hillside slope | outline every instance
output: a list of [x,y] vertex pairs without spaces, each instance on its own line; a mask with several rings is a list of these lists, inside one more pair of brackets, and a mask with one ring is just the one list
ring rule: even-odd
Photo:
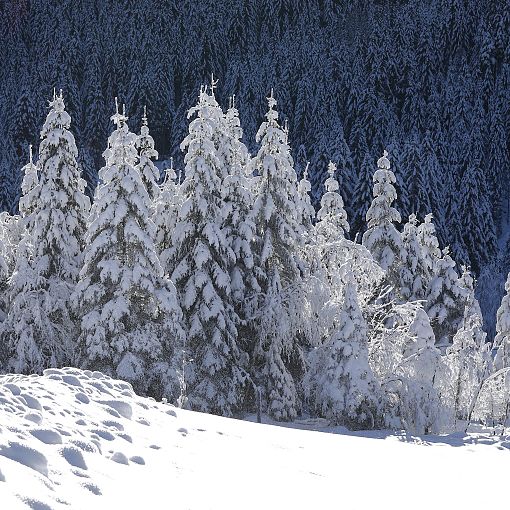
[[[487,507],[503,502],[506,497],[498,487],[505,487],[510,442],[493,440],[483,435],[413,438],[381,432],[355,436],[339,429],[336,434],[257,424],[186,411],[134,395],[128,384],[95,373],[65,369],[46,371],[44,376],[0,376],[0,507],[14,510],[19,508],[46,509],[123,508],[220,509],[320,508],[324,505],[363,508],[411,505],[415,508],[466,508]],[[484,483],[484,476],[490,473],[490,486]]]

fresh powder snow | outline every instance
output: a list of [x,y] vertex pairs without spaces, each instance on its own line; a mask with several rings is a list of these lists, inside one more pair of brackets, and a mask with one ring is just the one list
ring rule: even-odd
[[[386,431],[352,433],[341,427],[327,428],[325,420],[305,420],[282,427],[269,423],[259,424],[178,409],[166,403],[137,396],[128,383],[112,379],[102,373],[65,368],[46,370],[43,376],[0,375],[0,505],[2,509],[115,509],[166,508],[187,510],[246,509],[303,509],[327,507],[346,508],[468,508],[500,506],[504,502],[510,441],[481,433],[415,437]],[[490,466],[490,485],[484,490],[469,490],[482,486],[481,474]],[[435,476],[438,466],[448,479]]]

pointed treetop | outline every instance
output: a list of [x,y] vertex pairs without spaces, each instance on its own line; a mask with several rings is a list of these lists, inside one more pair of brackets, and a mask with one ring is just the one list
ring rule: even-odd
[[53,94],[53,98],[49,103],[49,107],[59,112],[60,112],[64,111],[65,107],[62,89],[59,90],[59,94],[57,96],[56,90],[54,87]]
[[210,84],[211,95],[214,96],[215,94],[214,92],[217,87],[218,80],[214,80],[214,75],[215,74],[211,73],[211,86]]
[[337,168],[336,164],[331,161],[330,161],[328,165],[328,173],[329,177],[326,180],[324,184],[327,192],[334,192],[338,191],[339,187],[339,182],[335,179],[335,175]]
[[377,162],[378,168],[381,169],[389,170],[390,168],[390,162],[388,159],[388,152],[385,150],[384,149],[383,155]]
[[33,157],[32,144],[30,144],[29,147],[29,162],[32,167],[33,164]]
[[409,215],[409,218],[408,223],[414,226],[416,226],[418,224],[418,220],[416,214],[413,213]]
[[115,97],[115,105],[116,111],[114,115],[112,115],[111,119],[117,127],[117,128],[121,128],[127,120],[127,118],[125,114],[125,103],[123,106],[123,111],[122,115],[119,111],[118,97]]
[[270,110],[271,109],[273,109],[276,105],[277,103],[274,97],[274,93],[273,88],[271,88],[271,92],[269,97],[267,98]]
[[309,160],[306,164],[305,168],[303,172],[303,179],[308,180],[308,172],[310,163]]
[[331,161],[329,161],[328,166],[328,173],[330,178],[334,178],[335,173],[337,169],[337,168],[336,164]]
[[142,124],[143,126],[147,126],[148,125],[147,112],[146,105],[144,105],[144,108],[142,120]]

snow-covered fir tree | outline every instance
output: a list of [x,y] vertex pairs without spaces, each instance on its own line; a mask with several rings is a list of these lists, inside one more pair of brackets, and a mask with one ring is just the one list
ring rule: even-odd
[[354,429],[368,429],[378,426],[380,418],[380,397],[378,385],[368,361],[367,327],[359,306],[355,280],[350,270],[344,278],[343,300],[339,305],[338,318],[331,336],[323,344],[312,351],[310,357],[310,367],[304,381],[305,391],[311,406],[321,415],[335,424],[342,424]]
[[312,188],[308,176],[309,163],[306,164],[302,177],[298,182],[299,204],[299,224],[303,226],[303,234],[308,237],[310,236],[315,217],[315,211],[311,203],[310,193]]
[[238,326],[239,339],[244,349],[250,350],[254,334],[248,320],[253,316],[254,310],[253,306],[261,289],[258,282],[261,276],[260,269],[256,266],[252,248],[256,233],[253,219],[252,210],[254,199],[252,191],[252,179],[248,176],[246,167],[249,156],[246,147],[242,141],[242,130],[239,119],[239,114],[232,96],[229,108],[225,115],[226,136],[224,140],[223,154],[226,170],[222,185],[222,194],[224,202],[223,209],[224,214],[223,223],[227,243],[233,251],[234,259],[229,269],[230,274],[233,305],[237,316],[240,320]]
[[[259,383],[264,385],[269,414],[278,419],[293,419],[299,407],[293,380],[289,371],[292,364],[296,374],[303,368],[301,349],[297,341],[298,324],[289,324],[290,333],[283,335],[277,321],[266,321],[263,316],[264,311],[269,311],[275,299],[282,306],[302,308],[299,275],[299,260],[296,260],[297,248],[303,241],[301,234],[302,228],[299,224],[299,198],[297,181],[286,133],[279,125],[275,99],[272,92],[268,99],[269,109],[266,115],[266,121],[261,124],[256,137],[261,146],[251,165],[256,178],[254,185],[255,199],[253,211],[256,228],[256,241],[254,247],[256,263],[263,273],[259,283],[262,290],[256,327],[258,334],[254,357],[255,377]],[[275,298],[275,292],[281,292],[287,295]],[[290,312],[282,309],[280,313],[286,315]],[[275,328],[269,331],[268,324]]]
[[482,328],[482,320],[479,308],[472,300],[466,304],[461,325],[453,338],[452,344],[447,350],[446,362],[448,363],[450,370],[449,384],[451,393],[451,398],[455,420],[467,420],[470,415],[483,380],[489,375],[491,362],[489,350],[489,346],[486,342],[486,334]]
[[406,429],[418,434],[439,433],[441,411],[441,406],[438,389],[439,385],[439,376],[441,372],[441,354],[435,345],[435,336],[431,326],[429,317],[423,309],[419,308],[409,329],[409,338],[405,346],[402,363],[399,371],[404,377],[405,388],[401,397],[401,419]]
[[422,248],[418,240],[418,221],[415,214],[411,214],[408,221],[404,226],[402,240],[405,255],[402,260],[400,270],[400,294],[406,300],[422,300],[426,299],[427,295],[428,269],[424,260]]
[[232,284],[229,271],[235,259],[234,252],[227,239],[223,224],[224,204],[222,194],[223,173],[214,141],[215,130],[219,127],[215,120],[216,110],[215,99],[202,88],[200,92],[198,104],[189,110],[188,117],[196,116],[190,123],[188,135],[180,145],[185,152],[185,178],[181,186],[182,203],[172,238],[174,248],[171,264],[173,268],[172,279],[176,286],[184,316],[187,335],[186,348],[193,360],[187,367],[186,380],[188,391],[188,401],[193,409],[225,415],[232,415],[240,409],[246,380],[246,359],[238,344],[237,327],[238,321],[232,303]]
[[106,164],[100,171],[100,183],[96,189],[87,234],[83,265],[73,298],[74,311],[82,322],[75,359],[81,367],[100,371],[129,381],[137,391],[157,397],[179,397],[182,348],[181,315],[174,286],[163,274],[154,245],[155,227],[151,219],[151,199],[135,166],[137,161],[136,135],[129,131],[125,114],[117,112],[112,118],[117,127],[108,140],[108,147],[104,154]]
[[136,147],[138,150],[139,156],[139,160],[136,168],[140,174],[148,192],[150,199],[154,201],[158,199],[160,191],[159,184],[159,171],[155,165],[153,160],[158,158],[158,153],[154,147],[154,141],[149,131],[146,107],[144,107],[144,114],[142,120],[141,132],[136,141]]
[[449,249],[445,248],[442,252],[442,256],[437,262],[437,267],[436,272],[430,283],[427,298],[427,312],[431,320],[437,343],[443,348],[450,345],[463,317],[464,309],[467,297],[466,289],[459,284],[459,277],[456,271],[454,262],[449,253]]
[[396,191],[394,187],[395,176],[390,169],[390,162],[387,158],[388,154],[385,150],[383,155],[377,162],[378,168],[373,177],[374,184],[373,191],[374,198],[366,216],[368,228],[363,237],[363,244],[372,254],[374,258],[387,273],[387,282],[398,290],[398,267],[405,254],[403,248],[401,235],[394,225],[401,221],[400,214],[392,205],[396,198]]
[[436,230],[433,221],[433,215],[430,213],[425,216],[423,223],[420,224],[418,228],[417,235],[422,251],[423,260],[427,271],[427,283],[428,285],[437,271],[438,262],[441,258],[441,251],[438,240],[436,236]]
[[165,176],[158,197],[154,203],[154,210],[153,219],[156,229],[156,247],[165,275],[170,276],[174,268],[169,264],[172,260],[173,247],[172,238],[178,219],[179,210],[182,204],[182,199],[180,191],[180,184],[177,180],[177,176],[173,164],[173,159],[172,157],[170,167],[165,170]]
[[32,230],[34,219],[34,213],[38,207],[40,188],[39,184],[38,167],[33,161],[32,144],[29,147],[29,163],[22,168],[23,176],[21,187],[21,195],[19,203],[19,208],[20,214],[23,219],[23,223],[29,232]]
[[342,197],[339,193],[339,184],[335,177],[336,169],[336,165],[331,161],[328,166],[328,177],[324,184],[325,190],[320,203],[321,207],[317,214],[317,222],[315,226],[316,233],[318,237],[318,243],[332,243],[345,236],[350,229]]
[[18,372],[39,372],[48,367],[60,366],[70,361],[75,329],[70,313],[70,297],[76,283],[82,259],[82,252],[90,203],[85,194],[85,182],[81,177],[77,162],[78,153],[73,136],[69,130],[71,119],[65,108],[62,92],[50,102],[50,109],[41,132],[38,166],[40,173],[39,184],[36,184],[36,170],[31,167],[26,169],[23,185],[22,213],[27,226],[20,244],[18,259],[10,285],[10,306],[7,318],[2,327],[2,336],[10,345],[11,358],[9,364],[12,369]]
[[496,332],[496,336],[494,340],[494,348],[496,352],[494,363],[496,369],[498,370],[506,367],[510,367],[510,275],[509,273],[505,285],[505,290],[506,292],[501,302],[501,304],[497,312]]

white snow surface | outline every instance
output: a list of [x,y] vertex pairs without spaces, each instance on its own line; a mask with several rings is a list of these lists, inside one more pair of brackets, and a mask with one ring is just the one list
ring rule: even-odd
[[350,433],[342,428],[323,428],[321,420],[296,422],[286,427],[254,423],[177,409],[170,405],[135,395],[128,384],[94,372],[67,368],[46,370],[44,376],[0,375],[0,509],[7,509],[175,509],[196,510],[293,509],[332,508],[486,508],[505,506],[510,440],[482,434],[412,437],[387,431]]

